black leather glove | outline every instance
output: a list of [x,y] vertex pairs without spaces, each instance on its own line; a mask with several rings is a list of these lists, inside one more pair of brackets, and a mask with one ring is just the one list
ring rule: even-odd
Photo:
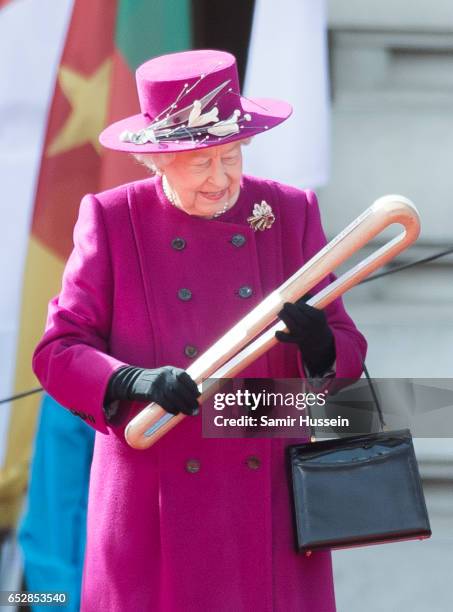
[[146,369],[130,366],[124,366],[114,373],[109,382],[104,403],[104,407],[116,400],[133,400],[151,402],[155,402],[167,411],[173,414],[183,413],[187,415],[194,415],[198,413],[199,406],[197,399],[200,395],[196,383],[185,370],[171,366],[166,366],[154,369]]
[[275,335],[278,341],[297,344],[302,353],[304,362],[311,376],[322,376],[332,365],[336,359],[334,336],[329,326],[324,311],[305,304],[306,295],[295,303],[285,303],[282,310],[278,313],[278,317],[284,322],[289,331],[285,332],[277,331]]

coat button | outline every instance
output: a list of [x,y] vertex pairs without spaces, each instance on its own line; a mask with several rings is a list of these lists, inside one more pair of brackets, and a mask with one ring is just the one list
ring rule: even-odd
[[184,349],[184,353],[187,357],[192,358],[193,358],[197,355],[198,351],[198,350],[195,346],[191,345],[186,345]]
[[251,297],[253,293],[253,291],[251,287],[249,286],[242,286],[239,290],[239,295],[240,297],[245,299]]
[[240,247],[244,245],[246,241],[246,237],[241,234],[234,234],[231,240],[232,244],[236,247]]
[[191,459],[186,462],[186,471],[190,473],[197,473],[200,469],[200,461],[196,459]]
[[179,237],[176,237],[178,238],[174,238],[171,243],[173,249],[177,250],[181,250],[185,248],[186,244],[186,242],[183,238]]
[[246,463],[249,468],[254,470],[258,469],[261,465],[261,461],[258,457],[254,456],[250,456],[246,459]]
[[178,295],[179,299],[183,301],[187,301],[191,299],[192,295],[192,293],[190,289],[184,288],[182,288],[178,290]]

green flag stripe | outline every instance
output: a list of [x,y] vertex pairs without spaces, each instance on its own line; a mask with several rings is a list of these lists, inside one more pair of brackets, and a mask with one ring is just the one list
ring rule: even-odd
[[188,49],[192,47],[190,0],[119,0],[116,28],[116,44],[130,68],[133,72],[142,63],[153,56]]

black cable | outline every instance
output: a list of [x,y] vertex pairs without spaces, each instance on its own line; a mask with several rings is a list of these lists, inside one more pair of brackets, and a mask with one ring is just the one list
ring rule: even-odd
[[0,400],[0,404],[6,403],[12,401],[37,393],[42,392],[43,388],[42,387],[38,387],[31,390],[20,393]]
[[[381,273],[376,274],[361,281],[358,285],[380,278],[387,275],[396,273],[414,266],[429,262],[437,259],[443,256],[453,253],[453,247],[450,248],[435,255],[418,260]],[[44,390],[41,386],[40,387],[0,400],[0,404],[1,404],[17,400],[30,395],[40,392]]]
[[406,264],[400,266],[396,268],[379,273],[371,276],[361,281],[358,285],[360,285],[379,278],[410,268],[414,266],[432,261],[446,255],[453,253],[453,247],[448,249],[435,255],[431,256]]

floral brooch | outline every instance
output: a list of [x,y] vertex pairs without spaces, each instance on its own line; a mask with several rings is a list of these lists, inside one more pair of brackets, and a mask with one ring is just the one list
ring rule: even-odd
[[253,208],[252,215],[246,219],[255,232],[258,230],[263,231],[271,227],[275,220],[275,216],[270,205],[266,201],[262,200],[260,204],[255,203]]

